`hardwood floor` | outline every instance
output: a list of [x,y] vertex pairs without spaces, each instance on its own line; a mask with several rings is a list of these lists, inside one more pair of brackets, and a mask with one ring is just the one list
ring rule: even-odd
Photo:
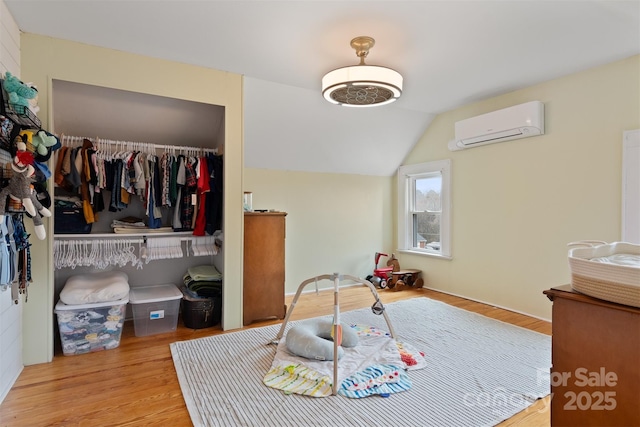
[[[178,382],[169,348],[169,343],[223,333],[217,328],[194,330],[183,327],[180,322],[175,332],[145,337],[135,337],[133,323],[126,321],[120,345],[115,349],[85,355],[71,356],[56,355],[52,363],[29,366],[25,368],[0,407],[0,426],[187,426],[191,424]],[[380,297],[384,303],[421,296],[428,297],[493,318],[547,334],[551,334],[551,323],[505,310],[425,289],[407,289],[399,292],[379,291]],[[318,294],[312,293],[301,296],[293,313],[292,320],[333,313],[333,291],[323,291]],[[503,422],[499,426],[549,426],[548,397],[537,402],[526,410]],[[372,302],[370,291],[364,287],[341,288],[340,297],[341,312],[370,306]],[[250,325],[255,327],[281,323],[281,321],[265,321]],[[287,297],[288,305],[293,297]]]

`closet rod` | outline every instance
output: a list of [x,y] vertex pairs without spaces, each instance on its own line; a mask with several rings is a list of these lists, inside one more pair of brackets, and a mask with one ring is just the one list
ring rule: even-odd
[[168,232],[166,233],[151,233],[121,234],[119,233],[73,234],[55,235],[56,240],[64,241],[68,241],[90,239],[108,239],[115,240],[138,239],[171,238],[178,239],[184,241],[197,239],[214,238],[218,237],[211,235],[204,236],[182,235],[182,236],[177,233],[172,233]]
[[79,143],[86,139],[90,140],[93,143],[98,145],[103,144],[119,146],[133,146],[144,147],[155,150],[161,150],[190,151],[199,151],[216,154],[219,152],[217,148],[198,147],[190,146],[168,145],[152,143],[131,141],[123,141],[104,139],[97,137],[90,137],[74,136],[62,134],[61,137],[61,142],[64,146],[65,142],[70,144],[75,143]]
[[[153,240],[153,238],[149,238],[146,236],[142,238],[108,238],[91,240],[87,239],[56,239],[57,244],[67,244],[70,242],[74,242],[74,244],[87,244],[103,240],[104,241],[109,241],[127,244],[138,244],[147,243],[148,240]],[[193,242],[194,239],[186,237],[164,237],[164,239],[169,239],[182,242],[186,241]]]
[[[137,232],[139,233],[83,233],[67,234],[63,233],[54,235],[57,238],[71,240],[89,238],[117,238],[140,237],[166,237],[189,236],[193,236],[193,232],[191,231],[183,231],[151,232],[145,233]],[[194,236],[195,237],[207,237],[205,236]]]
[[142,142],[126,141],[120,141],[97,138],[95,138],[95,141],[90,138],[86,138],[95,143],[97,142],[98,146],[101,144],[105,144],[119,146],[129,146],[129,145],[133,147],[138,146],[138,148],[144,147],[150,149],[156,150],[160,150],[191,151],[198,151],[210,153],[217,154],[218,150],[217,148],[210,148],[187,146],[167,145],[151,143]]
[[157,233],[150,233],[122,234],[117,233],[75,234],[56,234],[56,241],[62,242],[75,241],[84,241],[88,242],[99,239],[106,239],[118,241],[129,240],[133,240],[134,243],[143,242],[148,239],[172,237],[181,241],[182,242],[190,242],[208,239],[213,239],[215,243],[222,245],[222,241],[219,234],[215,234],[203,236],[194,236],[190,231],[186,232],[178,231],[177,232]]

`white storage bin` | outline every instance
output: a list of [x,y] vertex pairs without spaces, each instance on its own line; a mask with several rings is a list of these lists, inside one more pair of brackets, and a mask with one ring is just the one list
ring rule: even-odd
[[135,335],[139,337],[174,331],[176,330],[179,313],[180,301],[182,297],[182,292],[173,284],[158,285],[141,287],[134,287],[130,289],[129,300],[132,307],[134,322]]
[[63,353],[65,355],[74,355],[115,348],[119,346],[126,310],[127,298],[115,301],[98,303],[74,305],[68,305],[60,301],[56,304],[54,312],[57,316]]

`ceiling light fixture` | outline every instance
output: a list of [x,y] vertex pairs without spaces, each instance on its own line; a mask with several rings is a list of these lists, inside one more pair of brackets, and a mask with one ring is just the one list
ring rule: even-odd
[[340,68],[327,73],[322,80],[322,92],[325,99],[334,104],[353,107],[368,107],[385,105],[395,101],[402,95],[403,78],[399,73],[392,69],[380,66],[366,65],[364,61],[370,50],[375,45],[375,40],[367,36],[359,36],[350,41],[351,47],[356,50],[356,54],[360,59],[360,64]]

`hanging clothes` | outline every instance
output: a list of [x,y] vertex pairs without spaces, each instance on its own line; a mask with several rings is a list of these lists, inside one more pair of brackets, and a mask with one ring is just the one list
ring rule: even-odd
[[11,243],[8,230],[6,223],[11,220],[9,216],[3,215],[2,221],[0,224],[0,236],[2,240],[0,246],[0,288],[4,289],[12,283],[14,279],[14,272],[12,268],[11,261],[12,256],[15,256],[15,247],[12,249],[10,245]]
[[22,214],[11,215],[14,231],[13,236],[16,248],[17,259],[18,267],[16,271],[16,277],[17,283],[12,284],[12,296],[17,288],[18,293],[25,295],[25,303],[28,295],[27,291],[28,285],[32,280],[31,273],[31,259],[29,237],[24,227],[23,218]]
[[67,158],[62,162],[66,162],[62,166],[67,165],[69,169],[68,175],[66,173],[65,179],[68,185],[68,187],[72,189],[75,193],[80,186],[81,182],[80,172],[78,169],[78,165],[76,161],[80,147],[76,147],[68,151]]
[[150,178],[148,188],[147,205],[148,227],[153,229],[162,227],[162,221],[161,214],[157,206],[157,186],[159,182],[159,168],[157,162],[157,158],[154,156],[149,156],[150,168],[149,166],[150,174]]
[[193,235],[198,236],[205,236],[206,218],[206,196],[210,189],[210,178],[207,159],[203,157],[199,162],[199,173],[197,181],[197,187],[198,207],[196,219],[194,228]]
[[93,148],[93,144],[90,140],[85,139],[79,153],[75,158],[80,160],[75,162],[77,167],[78,163],[80,165],[78,169],[80,176],[80,186],[81,198],[83,205],[83,211],[86,223],[91,224],[95,222],[98,219],[93,210],[92,200],[90,187],[91,175],[92,177],[91,168],[92,170],[89,160],[89,150]]
[[62,146],[56,154],[56,165],[54,171],[54,182],[59,186],[63,186],[65,179],[65,174],[63,174],[63,161],[67,152],[70,148],[66,146]]
[[169,187],[168,191],[169,195],[169,200],[170,206],[175,206],[178,199],[177,190],[177,184],[178,164],[178,160],[176,156],[171,156],[170,165]]
[[[112,212],[118,212],[127,208],[133,202],[132,197],[138,197],[142,203],[150,228],[161,228],[163,218],[169,218],[172,228],[177,231],[197,230],[197,235],[211,234],[220,227],[221,209],[221,181],[214,180],[215,176],[222,177],[221,158],[210,154],[197,157],[177,155],[166,149],[158,156],[143,150],[157,150],[163,148],[154,144],[131,143],[101,140],[94,142],[87,138],[66,136],[66,143],[82,143],[82,147],[70,147],[64,144],[57,156],[54,178],[58,185],[81,198],[86,222],[90,224],[95,221],[98,213],[106,209]],[[215,198],[209,198],[214,185],[218,185]],[[193,155],[198,149],[185,147],[186,152]],[[116,149],[102,149],[112,144]],[[173,215],[167,213],[167,209],[173,209]],[[182,149],[174,146],[171,150]]]
[[171,207],[170,192],[171,170],[172,156],[168,153],[165,152],[162,156],[161,159],[160,169],[162,174],[162,179],[161,202],[161,206],[166,207]]
[[111,200],[109,210],[113,212],[116,212],[126,208],[128,206],[122,198],[123,192],[121,191],[122,185],[122,177],[124,168],[124,164],[122,159],[115,159],[111,164],[112,169],[111,184],[110,188],[111,190]]
[[177,157],[176,184],[176,199],[174,204],[175,208],[173,213],[172,226],[174,230],[180,230],[183,228],[181,219],[182,217],[182,206],[184,202],[182,196],[186,182],[185,161],[185,156],[181,155]]
[[194,212],[194,203],[193,196],[197,189],[197,181],[195,172],[190,157],[185,160],[185,183],[183,189],[181,208],[181,214],[180,221],[182,224],[182,229],[190,230]]
[[213,235],[218,230],[222,229],[223,192],[224,187],[223,178],[223,157],[210,153],[206,156],[209,167],[210,175],[210,190],[206,197],[206,221],[205,232],[209,235]]

